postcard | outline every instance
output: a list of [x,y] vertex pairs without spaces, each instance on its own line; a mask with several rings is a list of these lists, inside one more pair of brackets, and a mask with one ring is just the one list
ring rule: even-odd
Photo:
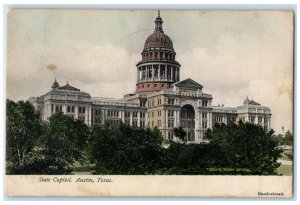
[[89,196],[222,197],[291,198],[293,194],[293,131],[294,13],[286,10],[133,10],[38,9],[10,9],[7,14],[6,81],[6,164],[5,188],[7,196]]

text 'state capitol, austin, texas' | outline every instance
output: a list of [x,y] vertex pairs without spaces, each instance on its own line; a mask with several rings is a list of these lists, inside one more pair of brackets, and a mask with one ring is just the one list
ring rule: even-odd
[[176,61],[176,53],[174,49],[172,40],[165,34],[162,27],[163,21],[158,13],[155,23],[155,31],[149,36],[145,42],[141,61],[137,63],[137,80],[135,93],[125,95],[122,99],[115,99],[99,97],[92,97],[87,93],[68,84],[62,86],[55,80],[51,87],[50,91],[39,97],[31,97],[29,101],[41,112],[43,120],[47,120],[53,113],[62,112],[75,118],[84,121],[88,126],[97,123],[101,125],[107,123],[112,126],[116,125],[120,120],[124,123],[134,126],[153,128],[155,127],[159,128],[166,142],[173,140],[179,140],[174,135],[174,127],[181,127],[187,132],[187,141],[192,142],[199,143],[204,141],[204,134],[208,128],[212,128],[215,123],[224,123],[241,121],[254,123],[262,125],[266,131],[270,129],[271,112],[269,108],[247,98],[244,101],[242,105],[235,108],[212,105],[212,95],[203,92],[203,86],[190,78],[180,81],[180,71],[181,67],[180,63]]

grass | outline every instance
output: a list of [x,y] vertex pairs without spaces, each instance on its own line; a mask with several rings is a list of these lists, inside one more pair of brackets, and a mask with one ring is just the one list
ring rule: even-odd
[[280,159],[284,160],[291,161],[291,158],[290,160],[286,154],[283,154],[281,158]]
[[282,174],[284,176],[292,176],[293,169],[292,171],[292,165],[281,165],[277,170],[279,174]]

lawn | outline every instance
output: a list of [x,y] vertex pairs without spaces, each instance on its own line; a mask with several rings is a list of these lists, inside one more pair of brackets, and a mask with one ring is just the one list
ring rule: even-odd
[[277,169],[278,173],[279,173],[285,176],[292,176],[293,169],[292,171],[293,168],[292,165],[282,165]]

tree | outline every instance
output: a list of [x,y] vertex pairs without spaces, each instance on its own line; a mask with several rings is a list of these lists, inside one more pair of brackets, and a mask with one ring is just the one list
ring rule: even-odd
[[87,141],[89,134],[89,127],[81,121],[70,116],[65,115],[60,112],[51,116],[46,124],[46,129],[41,145],[40,151],[41,157],[37,160],[46,167],[44,174],[66,174],[70,173],[70,166],[76,162],[82,160],[84,156],[84,151],[87,145]]
[[293,144],[293,137],[292,133],[288,130],[285,134],[284,136],[284,140],[283,144],[292,146]]
[[281,156],[282,151],[277,140],[275,138],[273,130],[266,132],[260,125],[256,125],[251,123],[244,123],[241,121],[237,124],[229,123],[228,125],[222,124],[217,124],[213,129],[208,131],[206,135],[207,139],[209,139],[211,144],[215,144],[220,146],[221,150],[224,154],[224,158],[228,163],[228,167],[231,167],[235,169],[248,169],[251,174],[276,174],[276,169],[279,167],[280,163],[277,163],[277,159]]
[[22,172],[21,170],[28,164],[29,160],[28,156],[29,154],[39,142],[42,131],[42,121],[40,117],[40,113],[35,109],[29,101],[20,101],[16,103],[8,99],[6,103],[7,103],[7,114],[6,118],[7,122],[6,143],[6,157],[7,173],[12,174]]
[[151,174],[158,168],[161,160],[161,149],[162,137],[160,131],[157,129],[144,129],[136,127],[131,127],[122,123],[121,122],[118,126],[112,127],[103,126],[103,127],[96,125],[92,127],[91,134],[89,141],[89,155],[91,163],[95,163],[96,167],[96,174]]
[[183,129],[182,127],[176,128],[175,126],[174,131],[174,133],[176,137],[177,137],[181,140],[185,142],[183,143],[186,143],[186,133]]

